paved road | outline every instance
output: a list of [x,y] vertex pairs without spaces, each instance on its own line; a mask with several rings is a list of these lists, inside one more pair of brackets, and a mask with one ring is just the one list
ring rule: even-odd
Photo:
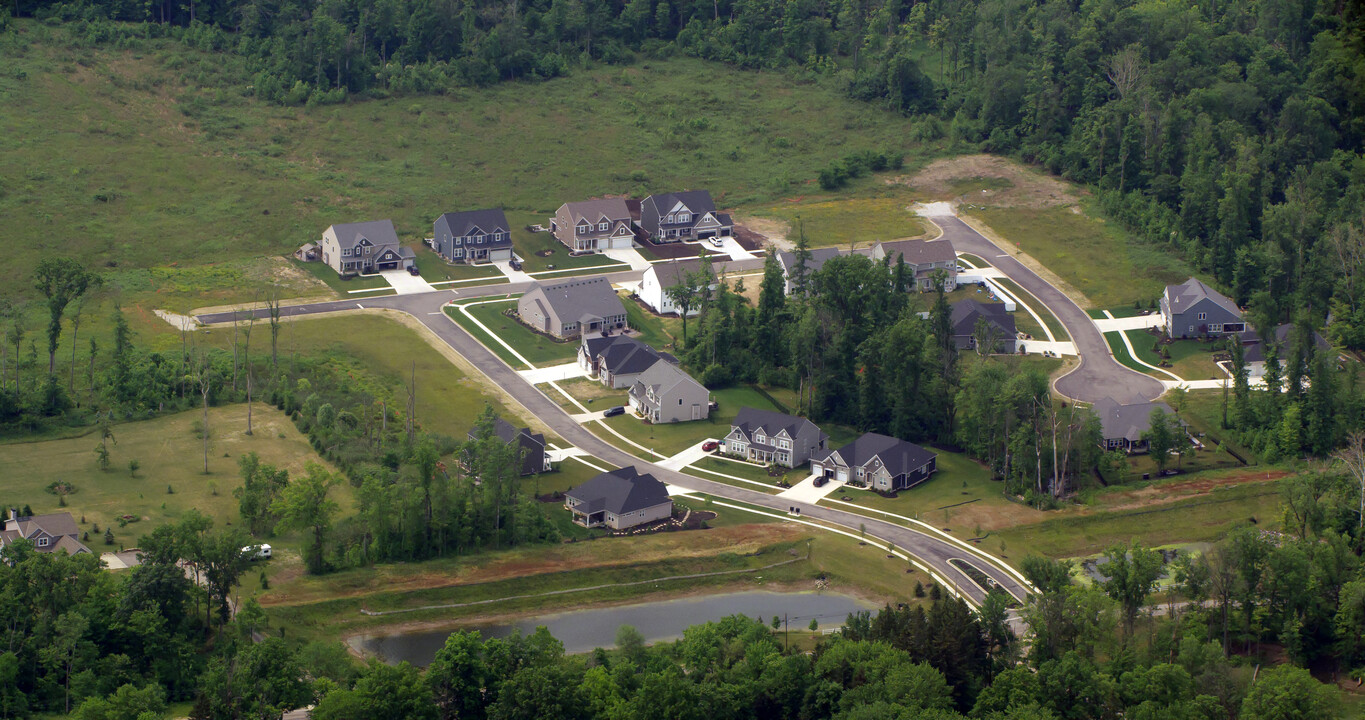
[[[786,513],[791,508],[799,508],[801,517],[830,523],[854,532],[864,528],[869,537],[889,541],[921,561],[977,604],[984,598],[985,592],[949,560],[965,561],[985,572],[990,578],[1021,601],[1029,591],[1020,581],[1000,568],[983,561],[949,541],[916,530],[850,512],[794,501],[688,475],[646,462],[606,442],[572,419],[564,410],[442,313],[442,305],[454,297],[449,290],[430,293],[281,307],[281,315],[296,316],[377,307],[393,309],[413,316],[569,443],[615,466],[635,466],[642,472],[649,472],[663,482],[716,497]],[[459,290],[459,298],[494,296],[524,290],[524,286],[500,285]],[[231,322],[233,312],[196,316],[204,323]],[[610,277],[616,282],[639,278],[640,273],[617,273]]]
[[952,241],[955,250],[974,254],[984,259],[1033,295],[1059,319],[1070,335],[1081,359],[1080,365],[1054,383],[1055,390],[1064,396],[1085,402],[1094,402],[1107,396],[1124,403],[1148,401],[1160,396],[1166,389],[1158,379],[1128,369],[1114,359],[1105,340],[1088,315],[1069,298],[1001,248],[955,217],[932,217],[931,221],[942,229],[944,238]]

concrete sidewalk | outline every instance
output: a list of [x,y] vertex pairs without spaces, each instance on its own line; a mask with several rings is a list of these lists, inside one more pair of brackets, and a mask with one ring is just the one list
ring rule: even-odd
[[417,275],[412,275],[406,270],[388,270],[379,273],[399,295],[406,295],[432,292],[436,290],[424,279]]
[[532,385],[582,377],[588,377],[586,373],[576,361],[563,364],[538,368],[531,370],[518,370],[522,378]]
[[667,469],[680,471],[684,468],[713,453],[700,449],[704,443],[714,440],[712,437],[707,439],[664,460],[657,462],[656,464]]
[[1164,319],[1158,312],[1150,315],[1125,318],[1116,318],[1094,319],[1093,321],[1097,328],[1103,333],[1118,331],[1145,330],[1154,327],[1164,327],[1165,323]]
[[1077,352],[1074,343],[1062,341],[1047,341],[1034,339],[1032,340],[1016,340],[1017,345],[1022,346],[1027,354],[1042,354],[1046,351],[1058,355],[1077,356]]
[[651,267],[651,263],[642,256],[640,252],[633,248],[628,249],[612,249],[602,250],[601,254],[614,260],[626,263],[630,266],[631,270],[640,271],[646,270]]
[[821,487],[815,487],[815,481],[819,475],[812,474],[794,486],[778,494],[779,497],[797,502],[815,504],[836,490],[843,488],[846,483],[831,479]]

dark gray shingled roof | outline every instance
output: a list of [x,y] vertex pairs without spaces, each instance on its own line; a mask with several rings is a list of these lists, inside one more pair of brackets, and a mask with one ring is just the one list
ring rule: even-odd
[[[1266,360],[1265,346],[1257,332],[1253,330],[1247,330],[1239,335],[1240,341],[1245,345],[1244,358],[1246,362],[1262,362]],[[1288,351],[1292,350],[1293,339],[1292,334],[1294,326],[1291,322],[1277,326],[1274,330],[1274,338],[1279,347],[1278,357],[1283,359]],[[1332,347],[1320,334],[1314,331],[1313,347],[1318,350],[1326,350]]]
[[1173,314],[1178,314],[1197,303],[1206,298],[1211,300],[1223,308],[1241,318],[1242,313],[1239,307],[1233,301],[1194,277],[1190,277],[1185,283],[1167,286],[1165,291],[1168,306]]
[[1013,338],[1017,335],[1014,317],[1006,310],[1004,305],[999,303],[982,303],[974,299],[967,299],[952,305],[951,321],[954,335],[970,335],[974,332],[977,318],[982,317],[994,325],[1008,338]]
[[538,289],[543,290],[545,301],[562,322],[577,321],[589,315],[601,318],[613,317],[626,314],[624,306],[607,279],[602,277],[596,277],[565,282],[552,285],[533,286],[528,293]]
[[[712,265],[710,259],[693,258],[684,260],[674,260],[666,262],[657,263],[651,266],[658,279],[660,287],[666,290],[683,283],[683,273],[696,273],[702,268],[704,263],[708,266]],[[711,273],[714,275],[714,268]]]
[[582,219],[594,225],[604,219],[612,221],[621,220],[630,221],[632,216],[625,199],[621,198],[606,198],[575,202],[565,203],[570,218],[575,225]]
[[1168,414],[1173,414],[1173,410],[1165,402],[1149,402],[1123,405],[1108,396],[1092,404],[1092,411],[1100,420],[1104,439],[1124,438],[1130,442],[1140,442],[1143,433],[1150,430],[1150,419],[1153,408],[1159,408]]
[[[810,257],[806,264],[807,272],[811,273],[821,269],[828,260],[839,256],[840,252],[837,248],[815,248],[810,250]],[[794,252],[784,252],[778,252],[778,259],[784,270],[789,273],[794,268],[796,261],[796,256]]]
[[331,226],[336,236],[339,245],[343,248],[354,248],[361,238],[368,238],[372,244],[377,246],[388,245],[397,245],[399,241],[391,220],[383,220],[344,224],[335,224]]
[[752,436],[754,430],[762,429],[767,436],[777,435],[782,429],[787,431],[788,436],[795,438],[803,429],[812,428],[820,435],[825,435],[816,425],[807,419],[778,412],[748,407],[742,407],[732,422],[732,426],[740,428],[746,435]]
[[501,208],[490,209],[472,210],[445,213],[440,217],[445,219],[452,234],[457,237],[463,237],[469,235],[476,227],[484,233],[499,231],[508,233],[506,239],[499,241],[490,240],[484,244],[492,248],[511,246],[511,228]]
[[822,460],[837,454],[842,461],[850,467],[858,467],[866,465],[875,458],[879,458],[883,466],[892,478],[918,469],[936,457],[935,453],[918,445],[896,438],[875,433],[866,433],[842,447],[827,454]]
[[666,485],[649,474],[641,474],[633,467],[625,467],[613,471],[601,473],[565,494],[580,501],[579,511],[589,514],[603,510],[618,515],[653,507],[669,501]]
[[951,262],[955,261],[957,257],[952,243],[947,240],[926,241],[917,239],[878,243],[878,248],[882,256],[890,258],[890,262],[894,265],[897,261],[897,256],[903,256],[906,263],[910,265],[924,265],[932,263]]

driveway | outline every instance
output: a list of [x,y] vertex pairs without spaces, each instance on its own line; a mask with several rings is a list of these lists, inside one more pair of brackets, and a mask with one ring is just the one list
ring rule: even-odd
[[816,503],[835,491],[844,487],[845,483],[835,480],[831,480],[820,487],[815,487],[815,482],[819,475],[812,474],[792,487],[778,494],[778,497],[802,503]]
[[406,270],[388,270],[380,273],[399,295],[406,295],[432,292],[436,290],[420,276],[412,275]]
[[494,266],[505,276],[508,278],[511,283],[524,283],[533,281],[533,277],[521,270],[515,270],[511,268],[510,261],[497,261],[490,263]]
[[717,248],[708,241],[704,241],[702,244],[708,252],[715,252],[728,254],[732,260],[748,260],[761,257],[746,249],[733,237],[724,237],[722,248]]
[[627,249],[612,249],[602,250],[601,254],[614,260],[628,264],[632,270],[643,271],[649,268],[651,264],[639,251],[633,248]]
[[557,365],[537,368],[533,370],[522,370],[518,371],[522,378],[532,385],[548,382],[553,382],[588,376],[582,367],[576,361]]
[[1070,299],[1012,256],[954,216],[934,214],[926,217],[943,231],[943,238],[952,241],[955,251],[975,254],[990,263],[1031,294],[1052,312],[1067,330],[1081,359],[1079,366],[1054,382],[1054,389],[1061,395],[1084,402],[1094,402],[1109,396],[1122,403],[1150,401],[1161,395],[1165,389],[1159,380],[1126,368],[1114,359],[1106,342],[1092,319]]

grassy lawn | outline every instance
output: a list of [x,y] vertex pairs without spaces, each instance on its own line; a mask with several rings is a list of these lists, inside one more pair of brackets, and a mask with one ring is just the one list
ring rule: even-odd
[[[512,226],[512,236],[516,253],[523,261],[523,270],[529,273],[608,265],[612,265],[617,269],[628,269],[627,265],[602,255],[583,255],[571,257],[568,249],[548,232],[535,233],[526,229],[527,225],[540,224],[548,227],[548,220],[559,205],[555,205],[543,213],[507,211],[508,221]],[[563,197],[559,202],[589,199],[585,197]]]
[[[600,471],[575,458],[567,458],[555,464],[555,471],[522,478],[521,487],[523,492],[534,496],[565,492],[596,476]],[[583,458],[592,465],[612,470],[615,466],[595,458]]]
[[991,267],[990,263],[975,254],[967,253],[958,253],[959,261],[966,261],[964,265],[981,269]]
[[1139,363],[1132,357],[1123,343],[1119,331],[1110,331],[1103,334],[1116,360],[1123,365],[1138,372],[1166,377]]
[[[628,394],[626,390],[617,390],[603,386],[598,380],[587,378],[578,378],[573,380],[559,381],[555,385],[591,410],[627,404]],[[567,400],[563,400],[560,404],[572,413],[582,412],[577,406]],[[559,399],[558,394],[547,384],[544,388],[551,397]]]
[[[505,282],[505,277],[496,267],[487,264],[479,265],[454,264],[448,263],[438,254],[423,244],[418,244],[413,247],[416,254],[416,264],[423,279],[430,283],[454,280],[466,280],[478,278],[487,278],[491,281],[498,280]],[[485,283],[460,283],[467,286]]]
[[[629,327],[639,332],[639,339],[654,348],[664,350],[671,350],[674,339],[682,337],[682,318],[668,318],[657,316],[642,308],[640,304],[628,298],[623,298]],[[695,318],[689,318],[690,329],[695,330]]]
[[994,230],[1082,292],[1096,307],[1131,306],[1134,300],[1148,301],[1159,296],[1167,284],[1183,281],[1193,273],[1183,262],[1162,250],[1140,244],[1128,237],[1113,223],[1097,220],[1098,209],[1086,206],[1087,214],[1078,214],[1061,207],[1041,209],[1015,208],[986,209],[971,212]]
[[[1027,293],[1013,281],[1006,278],[998,278],[993,281],[997,282],[1021,302],[1034,310],[1052,332],[1055,339],[1060,342],[1070,341],[1070,337],[1061,323],[1046,307],[1031,295]],[[1038,330],[1030,333],[1036,338],[1047,338],[1041,328],[1037,328],[1037,322],[1022,306],[1015,311],[1016,325],[1018,326],[1021,320],[1026,320],[1029,325]]]
[[851,244],[861,247],[867,247],[877,242],[925,235],[927,225],[908,209],[915,198],[901,187],[880,189],[884,196],[874,197],[846,197],[832,198],[825,196],[804,200],[763,205],[750,210],[755,215],[781,220],[789,226],[788,238],[794,242],[802,228],[811,247],[840,246],[846,248]]
[[[469,319],[459,308],[448,306],[444,308],[445,314],[487,347],[492,352],[515,369],[531,369],[526,364],[515,356],[503,345],[497,341],[493,335],[481,328]],[[502,307],[503,303],[499,302],[491,305],[493,307]]]
[[[66,439],[0,444],[0,467],[5,468],[4,501],[13,505],[30,504],[36,513],[68,511],[90,535],[89,545],[94,552],[136,546],[138,537],[182,516],[191,507],[214,519],[218,528],[238,519],[238,504],[231,492],[240,485],[237,461],[242,454],[255,451],[263,462],[288,470],[294,476],[302,473],[307,462],[322,462],[292,422],[274,407],[257,402],[252,411],[253,435],[245,435],[247,408],[245,404],[209,408],[209,474],[205,475],[203,437],[198,433],[203,411],[196,410],[113,427],[115,442],[110,444],[111,468],[107,473],[97,469],[93,449],[98,443],[97,433]],[[63,509],[45,488],[56,479],[72,483],[76,489]],[[332,494],[347,514],[351,511],[351,485],[342,482]],[[108,548],[99,536],[112,524],[116,546]],[[122,515],[133,515],[139,519],[120,528],[115,521]],[[141,464],[135,476],[128,473],[131,459]],[[101,532],[92,531],[97,523]]]
[[[1170,371],[1187,380],[1219,379],[1227,376],[1213,361],[1213,355],[1226,347],[1220,342],[1207,343],[1196,340],[1179,340],[1163,346],[1170,354]],[[1133,330],[1126,333],[1138,357],[1146,362],[1156,365],[1162,361],[1161,357],[1153,350],[1154,336],[1142,330]]]
[[[390,288],[388,281],[383,277],[378,275],[341,277],[336,271],[329,266],[321,262],[304,262],[291,258],[287,261],[294,267],[321,281],[342,296],[349,296],[349,291],[365,289]],[[384,293],[367,293],[379,296]]]
[[517,308],[514,301],[471,305],[467,312],[496,334],[535,366],[547,366],[560,364],[571,361],[576,357],[579,344],[577,340],[557,342],[526,327],[518,320],[503,314],[505,310]]
[[[743,478],[767,484],[774,484],[783,477],[784,473],[789,481],[793,481],[806,474],[801,470],[789,470],[777,476],[770,475],[767,468],[751,463],[714,456],[704,458],[688,467],[712,471]],[[708,478],[712,475],[701,475]]]
[[[846,489],[831,495],[830,499],[841,500],[846,496],[853,505],[918,519],[962,538],[975,537],[982,533],[1043,521],[1049,514],[1009,500],[1002,495],[1003,485],[991,479],[989,470],[962,454],[938,450],[938,469],[931,479],[913,488],[900,492],[896,498],[886,498],[873,492],[854,489]],[[837,503],[831,503],[833,507],[855,510]],[[876,513],[865,513],[876,518]]]
[[1086,311],[1089,316],[1095,319],[1106,319],[1106,311],[1115,319],[1134,317],[1140,315],[1143,311],[1142,309],[1134,308],[1131,303],[1126,305],[1121,305],[1109,308],[1093,308]]

